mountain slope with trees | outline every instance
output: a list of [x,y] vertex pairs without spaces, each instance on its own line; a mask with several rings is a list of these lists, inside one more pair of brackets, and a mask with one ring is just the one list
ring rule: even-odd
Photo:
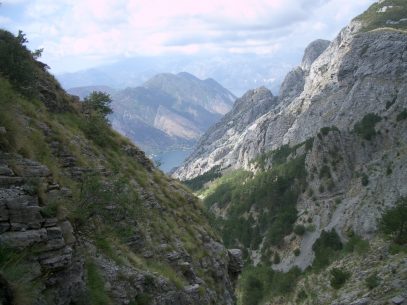
[[[0,295],[0,303],[4,305],[83,304],[234,304],[234,284],[240,269],[240,251],[226,249],[208,223],[200,203],[184,186],[163,174],[131,141],[112,130],[106,116],[111,112],[109,95],[98,92],[92,93],[82,104],[77,98],[67,94],[47,71],[45,65],[36,60],[36,54],[26,49],[25,41],[1,29],[0,34]],[[10,56],[9,49],[15,50]]]

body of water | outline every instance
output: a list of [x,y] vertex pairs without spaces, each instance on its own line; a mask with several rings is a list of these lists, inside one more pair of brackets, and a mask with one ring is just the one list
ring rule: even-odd
[[183,161],[187,158],[192,151],[192,149],[190,150],[183,150],[171,151],[156,155],[154,159],[160,163],[161,163],[160,168],[163,172],[168,173],[172,169],[181,165]]

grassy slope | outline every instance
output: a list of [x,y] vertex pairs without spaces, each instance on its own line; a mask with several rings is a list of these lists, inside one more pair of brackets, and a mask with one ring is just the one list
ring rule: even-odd
[[[72,104],[71,110],[58,113],[50,112],[37,98],[27,98],[15,91],[6,79],[0,77],[0,126],[5,127],[8,133],[0,135],[0,151],[16,153],[44,164],[51,170],[53,177],[61,186],[69,188],[72,192],[72,200],[53,202],[43,194],[44,212],[63,218],[67,216],[81,236],[92,241],[96,245],[97,250],[118,263],[158,273],[167,278],[180,289],[185,282],[184,277],[157,256],[147,262],[141,254],[130,250],[126,245],[129,238],[137,232],[146,238],[146,248],[155,249],[165,240],[171,249],[180,241],[195,262],[206,254],[201,246],[203,242],[200,236],[208,234],[216,239],[216,235],[207,223],[198,201],[180,184],[172,180],[156,169],[149,171],[135,158],[125,153],[123,147],[133,144],[106,126],[89,134],[89,124],[80,112],[74,109],[79,105]],[[51,142],[56,142],[76,159],[77,166],[90,170],[81,182],[67,175],[61,164],[61,159],[52,152]],[[143,199],[144,194],[152,195],[152,201],[159,205],[159,209],[149,207]],[[197,271],[203,279],[208,279],[209,284],[213,281],[203,268]],[[115,213],[110,212],[106,206],[116,203]],[[101,173],[100,168],[109,173],[107,177]],[[92,272],[94,266],[90,263]]]
[[[362,31],[369,31],[378,29],[382,28],[386,28],[400,30],[407,30],[407,20],[401,21],[401,19],[407,18],[407,2],[404,0],[385,0],[380,3],[378,2],[374,4],[366,11],[362,14],[357,17],[356,16],[356,20],[362,21],[363,25]],[[387,7],[384,12],[379,12],[385,7]],[[399,22],[395,24],[394,22]]]

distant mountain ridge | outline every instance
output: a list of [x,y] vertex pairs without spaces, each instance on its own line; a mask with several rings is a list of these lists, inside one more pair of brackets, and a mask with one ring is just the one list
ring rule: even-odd
[[71,94],[77,95],[83,98],[93,91],[98,90],[111,94],[113,100],[112,107],[114,112],[110,118],[113,128],[131,139],[150,154],[157,154],[167,151],[183,149],[190,149],[204,132],[230,110],[236,97],[229,91],[212,79],[201,80],[189,73],[183,72],[178,74],[165,73],[156,75],[139,87],[131,87],[121,90],[116,90],[107,86],[93,86],[72,88],[68,90]]
[[105,85],[117,89],[140,86],[157,74],[167,72],[174,74],[186,71],[202,79],[211,77],[220,83],[238,97],[251,88],[265,86],[276,94],[284,76],[300,59],[303,50],[286,50],[280,54],[228,54],[224,56],[201,56],[197,55],[183,56],[146,56],[123,59],[111,64],[76,72],[58,74],[57,78],[65,89],[76,87],[100,85]]

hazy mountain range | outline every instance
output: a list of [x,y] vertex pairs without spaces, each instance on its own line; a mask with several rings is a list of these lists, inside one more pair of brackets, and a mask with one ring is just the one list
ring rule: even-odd
[[103,91],[110,94],[113,100],[112,107],[114,111],[110,118],[113,128],[131,139],[144,150],[168,165],[167,170],[176,165],[168,161],[166,154],[176,152],[181,153],[180,157],[179,163],[186,156],[196,142],[205,131],[231,109],[236,96],[212,79],[201,80],[185,71],[176,75],[168,73],[156,75],[141,86],[117,90],[107,86],[92,86],[71,88],[68,92],[83,98],[94,90]]
[[141,57],[125,59],[112,64],[76,72],[57,75],[57,78],[65,89],[76,87],[105,85],[117,89],[139,86],[155,75],[164,72],[177,73],[186,71],[202,79],[210,78],[214,78],[226,88],[238,96],[250,89],[261,86],[265,86],[277,94],[284,75],[290,70],[301,57],[301,53],[289,50],[284,53],[284,59],[281,55],[275,56],[271,55],[241,54],[230,55],[221,57],[219,56],[212,57],[206,56],[171,56],[149,57]]

